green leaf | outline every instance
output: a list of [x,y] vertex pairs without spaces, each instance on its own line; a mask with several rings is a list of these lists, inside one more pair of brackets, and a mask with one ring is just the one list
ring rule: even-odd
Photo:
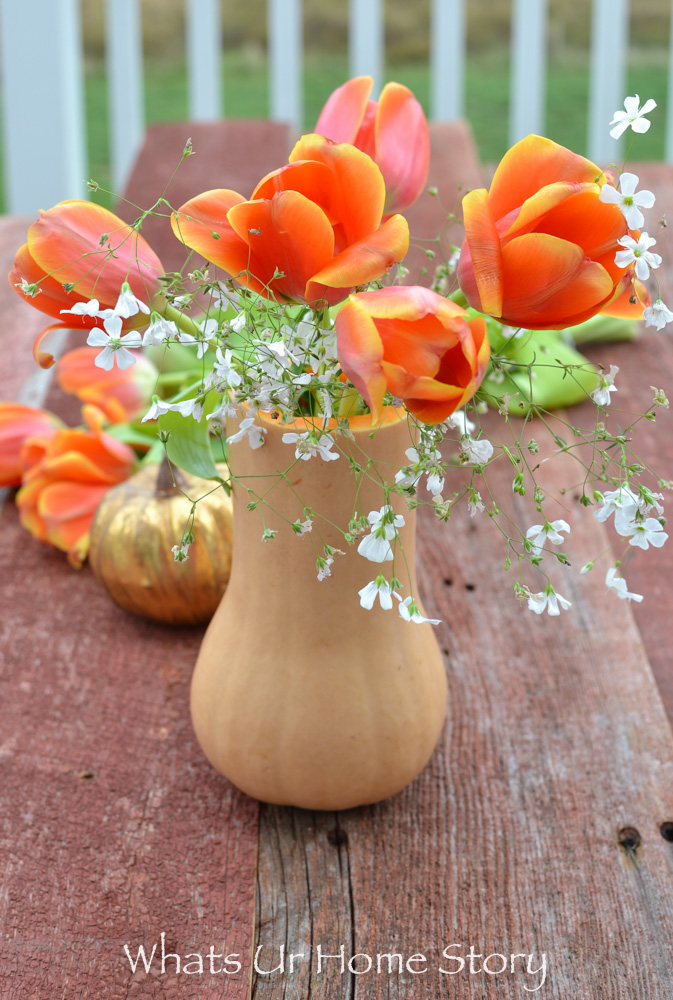
[[199,422],[192,417],[182,417],[177,411],[169,411],[159,417],[159,429],[171,433],[166,445],[168,458],[182,470],[202,478],[220,480],[211,449],[208,422],[205,415],[217,407],[222,394],[210,392],[204,397],[204,415]]

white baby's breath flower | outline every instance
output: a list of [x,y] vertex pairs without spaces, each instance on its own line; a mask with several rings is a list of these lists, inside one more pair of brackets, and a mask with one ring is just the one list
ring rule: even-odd
[[528,599],[528,608],[536,614],[540,615],[546,610],[549,616],[559,616],[561,609],[566,610],[572,606],[571,602],[555,591],[553,587],[549,584],[544,591],[534,594],[529,594]]
[[145,302],[135,296],[127,282],[124,282],[116,304],[112,311],[116,316],[127,319],[141,312],[150,315],[150,308]]
[[647,550],[650,544],[656,548],[663,546],[668,536],[660,522],[656,518],[648,517],[641,521],[634,521],[630,523],[620,523],[615,516],[615,528],[620,536],[629,537],[629,545]]
[[565,520],[560,519],[552,522],[547,522],[531,526],[526,533],[526,537],[531,543],[532,547],[532,551],[535,555],[539,555],[546,543],[549,542],[556,545],[561,544],[564,540],[563,536],[560,532],[570,532],[570,527]]
[[472,518],[479,512],[483,512],[485,509],[480,493],[474,490],[467,501],[468,510]]
[[654,205],[655,197],[651,191],[647,190],[636,192],[639,179],[634,173],[623,172],[619,180],[619,191],[610,184],[605,184],[601,187],[599,198],[601,202],[617,205],[624,216],[629,229],[640,229],[644,223],[644,217],[640,208],[650,208]]
[[404,601],[396,591],[395,596],[399,602],[398,608],[400,616],[406,621],[416,624],[428,623],[434,625],[440,624],[441,620],[427,618],[420,614],[419,610],[412,597],[407,597]]
[[264,436],[267,432],[267,429],[260,425],[256,420],[255,416],[248,416],[243,419],[240,424],[237,432],[227,438],[227,443],[230,444],[240,442],[246,435],[251,449],[256,450],[264,444]]
[[381,563],[385,561],[392,561],[394,557],[390,542],[397,537],[399,527],[403,526],[405,522],[404,515],[395,515],[390,505],[385,505],[378,511],[371,511],[367,518],[371,526],[370,533],[361,540],[358,547],[358,553],[370,561],[377,563]]
[[93,328],[89,333],[87,340],[87,345],[104,348],[93,361],[96,366],[110,372],[114,366],[115,360],[119,369],[126,369],[135,364],[136,358],[131,354],[129,349],[137,349],[143,345],[139,331],[133,331],[121,336],[112,336],[106,331],[99,328]]
[[385,610],[389,610],[393,607],[392,600],[392,590],[391,585],[381,574],[374,580],[369,583],[359,591],[360,602],[361,606],[367,610],[371,610],[378,597],[381,607]]
[[632,593],[628,591],[625,579],[616,575],[617,571],[615,567],[610,567],[607,572],[605,583],[608,588],[616,591],[618,598],[623,599],[632,600],[638,603],[642,602],[643,596],[638,594]]
[[639,105],[639,95],[626,97],[624,104],[625,111],[616,111],[610,124],[616,126],[610,130],[610,135],[617,140],[629,126],[637,133],[644,133],[648,131],[651,123],[644,116],[656,108],[657,104],[653,99],[648,99],[641,109]]
[[611,364],[609,373],[602,372],[598,374],[596,388],[589,394],[596,405],[605,407],[609,405],[611,401],[610,393],[618,391],[614,383],[615,377],[619,371],[619,367]]
[[94,298],[85,302],[76,302],[71,309],[64,309],[60,310],[60,314],[71,314],[81,316],[96,317],[100,317],[100,308],[99,301]]
[[673,312],[663,302],[660,297],[656,302],[644,309],[643,316],[646,326],[653,326],[659,331],[673,321]]
[[637,240],[628,235],[622,237],[616,242],[625,249],[617,252],[615,256],[615,262],[618,267],[625,268],[635,262],[635,276],[643,282],[649,278],[650,270],[658,268],[662,262],[661,256],[656,253],[650,251],[650,247],[656,245],[656,240],[649,236],[647,232],[642,232]]
[[153,312],[150,324],[144,332],[142,342],[143,347],[152,346],[157,346],[177,339],[179,334],[179,330],[174,322]]
[[463,437],[460,442],[459,461],[463,464],[485,465],[493,454],[493,446],[489,440],[482,438],[477,440],[467,437]]

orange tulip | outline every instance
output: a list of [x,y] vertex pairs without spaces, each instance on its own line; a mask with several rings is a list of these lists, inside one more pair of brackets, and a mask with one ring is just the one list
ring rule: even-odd
[[600,202],[599,195],[606,176],[592,162],[545,138],[531,135],[512,146],[496,170],[490,190],[474,189],[462,199],[466,234],[457,273],[462,289],[470,305],[511,325],[533,329],[570,327],[582,322],[610,305],[633,280],[632,268],[626,270],[615,265],[616,242],[628,232],[626,222],[617,205]]
[[104,417],[94,406],[84,406],[82,413],[88,428],[58,430],[51,438],[37,437],[27,440],[21,453],[25,468],[22,487],[16,497],[22,524],[37,538],[66,552],[71,565],[79,567],[87,556],[91,523],[100,500],[110,488],[128,478],[132,474],[135,458],[132,449],[103,431]]
[[348,144],[336,144],[318,135],[305,135],[296,143],[287,165],[263,178],[248,201],[234,191],[224,189],[208,191],[188,201],[172,218],[173,232],[188,246],[256,292],[281,301],[336,304],[344,299],[354,287],[381,277],[393,263],[402,260],[408,248],[408,224],[399,214],[381,224],[386,192],[381,172],[368,156]]
[[[142,236],[107,209],[89,202],[72,200],[62,202],[40,214],[40,218],[29,228],[27,242],[18,250],[9,279],[17,291],[31,306],[59,320],[41,332],[35,342],[34,355],[42,367],[50,367],[55,359],[40,350],[41,341],[51,329],[102,326],[102,320],[86,315],[63,316],[62,311],[95,298],[102,309],[115,308],[123,282],[128,282],[134,295],[148,305],[160,289],[161,262]],[[140,313],[124,321],[124,329],[135,329],[148,323],[148,316]],[[26,289],[32,285],[37,285],[37,294],[31,296]]]
[[21,458],[21,450],[26,440],[37,435],[47,441],[63,424],[58,417],[44,410],[16,403],[0,402],[0,487],[15,486],[20,485],[23,469]]
[[92,404],[102,411],[111,423],[131,422],[149,407],[159,373],[153,363],[141,354],[137,354],[135,364],[126,369],[115,367],[108,371],[95,365],[96,349],[85,346],[68,352],[58,360],[56,372],[58,384],[65,392],[76,395],[82,402]]
[[385,390],[404,401],[409,412],[424,423],[433,424],[441,422],[473,396],[484,378],[490,354],[490,349],[484,317],[472,318],[458,305],[422,286],[392,286],[384,289],[352,295],[339,312],[336,319],[337,355],[342,369],[367,402],[376,421],[381,417]]
[[336,142],[348,142],[370,155],[382,172],[386,189],[385,213],[402,212],[417,200],[423,189],[427,178],[430,155],[430,143],[427,122],[421,106],[410,90],[402,85],[392,82],[385,85],[378,102],[368,99],[374,82],[368,75],[351,79],[332,93],[322,110],[314,131]]

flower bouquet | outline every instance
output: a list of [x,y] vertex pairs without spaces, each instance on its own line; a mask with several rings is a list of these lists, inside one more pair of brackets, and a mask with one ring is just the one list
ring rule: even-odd
[[[667,539],[660,489],[669,485],[631,452],[632,429],[668,403],[663,389],[626,426],[608,427],[618,368],[595,368],[576,349],[589,340],[629,336],[641,318],[661,329],[673,316],[642,284],[661,261],[642,225],[655,197],[625,171],[605,170],[543,137],[529,136],[508,150],[488,189],[469,190],[462,202],[465,242],[446,253],[439,239],[428,248],[428,286],[405,284],[409,229],[403,213],[425,188],[429,157],[428,130],[420,105],[406,88],[388,83],[378,103],[368,100],[372,80],[357,77],[332,94],[312,134],[299,138],[286,164],[260,180],[249,199],[230,189],[210,190],[172,207],[165,192],[129,226],[104,209],[84,202],[63,203],[42,214],[19,251],[10,279],[26,301],[68,327],[85,327],[98,370],[130,370],[143,350],[156,366],[155,393],[139,425],[114,438],[152,462],[159,459],[233,494],[234,556],[229,586],[204,639],[192,686],[192,717],[201,746],[217,768],[256,798],[314,808],[342,808],[380,799],[402,788],[425,765],[442,727],[447,693],[443,662],[432,627],[440,622],[420,601],[413,560],[416,508],[429,507],[441,528],[458,504],[492,520],[503,537],[515,595],[536,614],[558,615],[571,604],[557,588],[557,574],[571,571],[561,546],[571,527],[553,514],[538,471],[557,454],[577,461],[582,503],[600,521],[612,517],[623,549],[606,569],[606,585],[624,600],[643,598],[628,591],[623,569],[636,548],[658,547]],[[190,253],[182,271],[167,275],[140,232],[149,215],[164,216]],[[488,467],[496,461],[511,463],[513,493],[532,495],[539,523],[517,525],[488,486]],[[654,103],[628,99],[612,130],[644,131]],[[188,562],[195,539],[192,516],[202,499],[186,490],[187,527],[172,547],[175,561]],[[589,429],[577,428],[552,410],[590,399],[596,414]],[[32,430],[11,445],[25,480],[18,497],[30,488]],[[482,421],[487,410],[502,416],[505,440],[488,438]],[[41,365],[53,363],[42,347],[47,327],[34,346]],[[90,418],[100,434],[110,433],[98,408]],[[598,561],[590,552],[582,572]]]

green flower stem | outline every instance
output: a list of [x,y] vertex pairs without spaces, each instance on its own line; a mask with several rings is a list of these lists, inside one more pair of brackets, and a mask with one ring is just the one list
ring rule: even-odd
[[456,304],[464,308],[468,308],[469,304],[467,299],[464,294],[460,288],[458,288],[447,297]]
[[154,300],[152,304],[153,309],[168,320],[173,321],[181,331],[195,336],[199,334],[200,330],[195,321],[164,300],[163,303]]

